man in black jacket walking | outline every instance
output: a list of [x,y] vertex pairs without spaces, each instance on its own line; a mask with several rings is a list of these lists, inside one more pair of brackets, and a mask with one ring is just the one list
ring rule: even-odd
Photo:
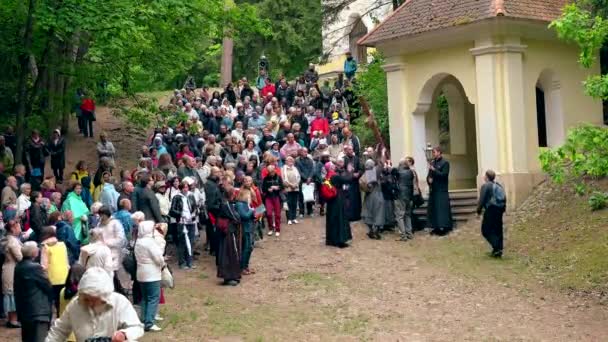
[[23,259],[15,266],[14,283],[15,300],[18,318],[22,325],[21,333],[23,342],[43,342],[47,336],[52,316],[53,287],[47,277],[45,272],[40,264],[34,262],[34,258],[38,256],[39,252],[39,248],[35,242],[29,241],[24,244],[22,248]]
[[497,258],[501,258],[503,253],[503,215],[506,209],[506,196],[504,190],[501,185],[495,182],[496,173],[492,170],[488,170],[485,174],[485,184],[481,187],[480,192],[479,201],[476,214],[480,215],[483,209],[483,217],[481,230],[483,236],[488,242],[492,248],[491,256]]

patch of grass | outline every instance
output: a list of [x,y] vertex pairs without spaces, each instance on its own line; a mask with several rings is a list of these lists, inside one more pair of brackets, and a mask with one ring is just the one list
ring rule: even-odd
[[209,276],[208,275],[204,273],[200,273],[198,278],[202,280],[205,280],[209,278]]
[[339,326],[339,331],[344,334],[357,336],[363,334],[367,330],[370,320],[368,316],[364,314],[359,314],[346,318]]
[[[608,265],[605,260],[608,243],[608,210],[591,212],[585,199],[574,195],[571,191],[557,188],[535,200],[540,202],[541,210],[536,207],[520,210],[512,218],[515,223],[506,225],[505,234],[505,253],[503,259],[495,259],[487,257],[490,247],[480,234],[480,221],[470,221],[465,227],[461,227],[453,234],[446,238],[433,239],[429,241],[415,241],[410,245],[414,252],[429,262],[441,266],[450,271],[471,279],[484,280],[489,276],[508,287],[513,287],[520,291],[525,291],[526,284],[536,284],[540,281],[544,285],[562,290],[580,292],[608,292]],[[598,188],[608,188],[607,183],[599,183]]]
[[335,277],[330,275],[314,272],[300,272],[290,274],[287,278],[288,280],[307,287],[322,288],[334,288],[340,285],[339,280]]
[[525,222],[516,224],[512,228],[512,237],[511,242],[514,248],[521,258],[525,260],[535,275],[548,284],[561,289],[586,292],[591,291],[605,292],[608,288],[608,266],[606,262],[606,252],[608,245],[608,210],[590,212],[587,204],[584,199],[562,193],[554,195],[559,204],[551,208],[544,214]]

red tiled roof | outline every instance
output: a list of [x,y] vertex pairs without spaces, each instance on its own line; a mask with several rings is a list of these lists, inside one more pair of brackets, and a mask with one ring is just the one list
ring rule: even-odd
[[416,34],[465,24],[498,16],[502,16],[542,21],[548,22],[558,17],[561,13],[562,7],[570,0],[408,0],[387,18],[358,42],[363,45],[373,45],[379,42]]

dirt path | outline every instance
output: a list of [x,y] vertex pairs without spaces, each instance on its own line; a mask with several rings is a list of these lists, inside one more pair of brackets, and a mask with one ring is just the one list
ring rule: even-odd
[[424,261],[424,257],[413,252],[442,242],[423,233],[410,245],[395,241],[392,234],[380,242],[367,240],[363,226],[356,224],[354,242],[351,248],[341,250],[324,246],[324,218],[313,218],[285,229],[279,240],[274,238],[266,239],[255,249],[252,262],[257,274],[245,278],[240,286],[233,288],[219,286],[211,259],[205,255],[198,270],[188,272],[177,271],[178,288],[169,292],[168,303],[161,310],[167,319],[163,324],[165,330],[162,334],[145,336],[147,341],[177,340],[182,341],[240,340],[253,341],[357,341],[361,340],[392,341],[603,341],[608,334],[608,316],[603,308],[580,303],[544,290],[519,291],[516,284],[503,283],[490,279],[483,281],[460,277]]
[[[252,267],[258,273],[245,277],[239,287],[219,286],[213,259],[205,254],[197,260],[198,269],[190,271],[175,270],[177,288],[166,292],[167,304],[162,306],[161,312],[165,319],[161,324],[163,333],[145,335],[144,341],[605,341],[608,334],[608,314],[604,308],[545,289],[536,284],[506,276],[503,280],[481,274],[475,277],[465,276],[433,261],[438,251],[457,241],[459,234],[478,235],[476,223],[460,228],[455,237],[433,238],[420,232],[412,243],[395,242],[395,235],[388,235],[382,242],[366,239],[364,226],[354,224],[354,241],[351,248],[341,250],[324,246],[324,218],[306,218],[296,226],[285,226],[280,239],[267,238],[257,245],[252,258]],[[134,166],[144,135],[127,129],[104,108],[98,112],[97,133],[102,129],[108,131],[119,152],[119,167]],[[96,162],[93,140],[71,134],[69,138],[68,171],[80,159]],[[505,274],[510,272],[505,263],[476,255],[474,262],[489,267],[504,268]],[[7,335],[7,329],[0,329],[0,340],[15,339],[14,331]]]

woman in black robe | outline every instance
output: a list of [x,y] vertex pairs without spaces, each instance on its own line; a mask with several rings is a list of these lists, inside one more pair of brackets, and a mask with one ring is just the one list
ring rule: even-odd
[[427,181],[430,190],[429,193],[427,215],[432,232],[431,233],[435,235],[446,235],[452,230],[453,224],[450,201],[448,189],[450,165],[448,161],[443,158],[441,150],[438,146],[433,149],[434,160],[429,163],[429,172],[427,177]]
[[344,189],[346,185],[350,185],[353,181],[352,173],[346,172],[340,175],[335,173],[333,164],[327,163],[325,167],[327,171],[327,178],[329,178],[331,185],[337,188],[337,196],[333,199],[327,201],[326,222],[326,245],[344,248],[350,246],[346,243],[352,239],[352,234],[346,206],[345,203],[349,195],[349,191]]
[[239,284],[241,277],[241,269],[240,265],[241,253],[241,225],[238,213],[234,206],[233,197],[234,190],[232,185],[228,180],[224,180],[222,198],[218,217],[216,221],[217,231],[219,243],[219,248],[217,262],[217,277],[224,280],[223,284],[228,285],[235,286]]

